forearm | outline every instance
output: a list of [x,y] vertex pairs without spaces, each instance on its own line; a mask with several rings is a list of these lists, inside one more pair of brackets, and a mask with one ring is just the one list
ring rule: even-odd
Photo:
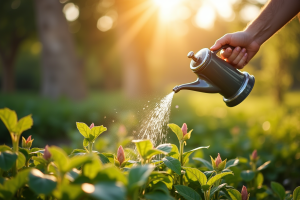
[[267,40],[296,15],[300,10],[300,0],[270,0],[265,6],[259,16],[249,24],[245,30],[247,32],[252,36],[254,41],[255,41],[260,45],[264,43]]

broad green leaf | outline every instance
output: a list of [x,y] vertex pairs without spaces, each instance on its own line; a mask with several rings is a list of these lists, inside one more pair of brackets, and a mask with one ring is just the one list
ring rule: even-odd
[[86,156],[76,156],[69,159],[68,164],[69,165],[67,165],[63,168],[63,172],[67,172],[84,164],[91,162],[93,157],[89,155],[84,155]]
[[165,165],[176,173],[176,174],[181,175],[181,164],[179,160],[172,157],[169,157],[167,156],[162,159]]
[[32,169],[29,175],[29,187],[37,194],[43,194],[47,195],[49,194],[56,188],[57,182],[55,177],[51,175],[45,175],[40,171],[36,169]]
[[276,182],[271,182],[271,186],[272,190],[276,193],[281,200],[284,200],[285,196],[285,191],[284,187],[280,184]]
[[165,193],[165,194],[169,194],[170,193],[168,188],[165,183],[164,183],[160,181],[161,182],[156,183],[152,188],[154,188],[151,190],[156,191],[161,191]]
[[187,200],[201,200],[201,197],[200,196],[196,191],[189,187],[182,185],[175,185],[175,188],[179,194],[185,198]]
[[87,151],[83,149],[75,149],[71,152],[70,157],[77,156],[82,156],[88,153],[87,152]]
[[129,172],[128,179],[128,191],[130,192],[134,191],[137,187],[141,187],[144,183],[145,184],[148,179],[149,176],[154,169],[155,168],[151,165],[146,165],[142,166],[132,167]]
[[33,120],[31,116],[32,115],[27,115],[29,116],[26,116],[20,119],[17,124],[13,129],[13,132],[18,135],[21,135],[22,132],[31,128],[33,124]]
[[0,109],[0,118],[3,122],[6,127],[10,133],[13,132],[14,127],[17,125],[17,117],[16,112],[7,108],[3,108],[5,109]]
[[224,168],[229,169],[231,167],[235,166],[239,163],[239,159],[237,157],[236,159],[232,159],[226,162],[226,167]]
[[80,185],[70,184],[63,183],[65,184],[58,185],[56,189],[52,192],[53,196],[57,198],[56,199],[76,200],[81,199],[80,197],[84,194],[82,190]]
[[170,195],[158,190],[155,191],[153,191],[149,193],[145,194],[145,198],[148,200],[176,200],[171,196]]
[[83,143],[83,147],[87,147],[89,144],[89,139],[88,138],[84,138]]
[[0,168],[5,171],[8,171],[15,163],[18,157],[17,154],[9,151],[3,151],[5,152],[0,152]]
[[204,159],[200,158],[194,158],[192,159],[200,162],[206,167],[210,170],[213,170],[213,168],[211,164],[212,163],[210,163]]
[[168,153],[161,150],[155,149],[151,149],[149,150],[148,150],[144,158],[147,160],[151,158],[156,155],[162,154],[166,155]]
[[199,147],[191,150],[183,153],[183,163],[186,163],[187,160],[192,153],[198,150],[205,148],[209,148],[209,146],[205,146],[203,147]]
[[212,185],[201,185],[202,190],[206,191],[209,190],[210,190],[211,186]]
[[298,188],[297,186],[293,192],[293,200],[300,200],[300,186],[298,186]]
[[5,181],[3,185],[0,185],[0,198],[2,198],[6,200],[10,199],[14,196],[18,189],[22,187],[28,180],[28,175],[31,169],[24,169],[26,170],[19,171],[17,175],[14,177],[6,181]]
[[181,141],[183,138],[183,133],[181,129],[178,125],[174,124],[168,124],[168,127],[172,128],[171,129],[176,135],[179,141]]
[[102,124],[101,126],[95,126],[91,129],[90,136],[91,134],[94,138],[92,139],[94,140],[102,133],[108,129],[105,127],[104,128]]
[[111,164],[107,164],[102,166],[104,167],[99,171],[97,175],[94,179],[94,182],[102,181],[113,182],[122,182],[125,186],[127,183],[127,179],[123,173],[122,173],[120,169],[115,166]]
[[166,144],[162,144],[156,147],[156,149],[163,151],[167,153],[170,153],[173,147],[172,148],[172,144],[168,143]]
[[260,171],[257,175],[256,180],[255,178],[256,185],[257,187],[261,187],[263,184],[264,178],[262,173]]
[[0,152],[8,151],[12,151],[12,150],[9,146],[5,145],[0,145]]
[[17,168],[20,169],[24,166],[25,166],[26,161],[26,157],[22,154],[24,153],[18,152],[17,164]]
[[104,155],[100,153],[99,155],[98,153],[98,155],[100,159],[103,164],[110,163],[110,160]]
[[26,160],[26,161],[32,156],[34,155],[31,155],[29,150],[25,148],[19,148],[19,152],[20,152],[25,156]]
[[102,168],[102,164],[100,160],[97,156],[95,156],[92,161],[91,163],[88,163],[84,165],[83,170],[83,174],[87,177],[91,179],[95,178],[97,174],[101,169]]
[[214,194],[216,192],[222,189],[223,188],[225,188],[227,184],[225,183],[222,184],[211,188],[210,193],[210,197],[211,199]]
[[132,143],[133,141],[136,145],[138,152],[141,157],[145,159],[146,157],[147,152],[152,149],[153,149],[153,145],[150,140],[133,140]]
[[130,148],[126,148],[124,149],[126,157],[132,160],[137,160],[138,156],[134,150]]
[[208,180],[207,185],[212,185],[213,184],[218,180],[225,176],[231,174],[229,175],[233,175],[233,173],[231,172],[223,172],[225,173],[218,174],[213,177],[212,178]]
[[260,171],[268,167],[268,166],[271,162],[272,161],[268,161],[266,162],[259,167],[258,166],[257,171]]
[[243,180],[249,182],[247,181],[251,181],[255,176],[255,173],[251,170],[246,170],[242,171],[240,175]]
[[51,158],[55,161],[54,162],[59,169],[62,170],[67,166],[69,165],[69,160],[67,155],[62,149],[58,147],[52,146],[53,147],[49,147],[49,150],[51,154]]
[[178,148],[175,144],[171,144],[172,148],[170,152],[169,154],[168,152],[168,156],[178,159],[179,159],[179,153]]
[[163,180],[166,176],[171,175],[167,172],[165,171],[154,171],[150,174],[149,178],[149,182],[156,181],[157,181],[157,183],[161,180]]
[[79,178],[79,176],[81,173],[81,171],[80,171],[75,168],[73,168],[73,169],[66,173],[66,177],[67,177],[69,181],[74,182],[74,181],[78,176]]
[[109,162],[113,164],[115,163],[115,159],[113,158],[115,158],[114,155],[115,154],[109,153],[102,153],[107,159],[108,157]]
[[110,200],[125,200],[126,195],[126,191],[125,188],[121,182],[101,182],[94,185],[87,183],[82,184],[82,186],[81,187],[84,192],[90,195],[93,199]]
[[184,167],[183,169],[186,170],[185,176],[189,179],[193,181],[197,181],[201,184],[199,185],[205,185],[207,182],[207,178],[204,173],[199,170],[195,168]]
[[82,135],[86,138],[90,138],[89,137],[91,130],[85,123],[80,122],[76,122],[76,124],[77,128]]
[[227,191],[229,194],[232,200],[241,200],[242,199],[241,194],[238,190],[234,189],[228,189]]
[[[49,162],[42,157],[38,157],[34,156],[33,155],[32,160],[34,160],[34,163],[36,165],[41,164],[45,165]],[[36,160],[38,163],[35,162]]]
[[152,184],[153,183],[154,184],[158,184],[156,183],[162,182],[166,185],[169,190],[172,190],[173,186],[173,179],[169,173],[167,172],[165,172],[165,175],[160,178],[159,178],[155,180],[154,180],[151,178],[153,173],[154,173],[156,172],[152,172],[149,178],[149,182],[151,182],[153,180]]

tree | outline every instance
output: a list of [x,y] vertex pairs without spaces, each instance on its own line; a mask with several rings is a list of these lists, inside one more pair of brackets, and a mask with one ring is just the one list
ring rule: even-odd
[[52,98],[57,98],[64,95],[73,99],[79,99],[85,96],[86,91],[82,75],[83,73],[83,65],[76,55],[74,42],[71,34],[68,28],[68,24],[62,10],[62,4],[57,0],[35,0],[37,27],[42,45],[42,95]]
[[26,2],[18,0],[12,1],[0,1],[0,37],[1,35],[0,44],[0,58],[1,60],[3,73],[2,74],[2,88],[3,92],[12,92],[14,89],[14,66],[18,50],[23,42],[30,37],[34,37],[36,32],[34,20],[34,12],[33,5],[31,1]]

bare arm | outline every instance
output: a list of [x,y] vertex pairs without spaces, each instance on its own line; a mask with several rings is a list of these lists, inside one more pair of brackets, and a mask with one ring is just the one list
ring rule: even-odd
[[211,48],[211,50],[215,50],[226,44],[229,44],[236,47],[242,47],[240,48],[236,48],[232,51],[229,47],[223,52],[221,54],[222,58],[234,66],[238,68],[243,68],[254,56],[258,51],[261,45],[267,40],[289,21],[300,11],[300,0],[270,0],[264,7],[258,17],[254,20],[246,27],[244,31],[237,32],[224,35],[223,37],[217,40],[215,44]]

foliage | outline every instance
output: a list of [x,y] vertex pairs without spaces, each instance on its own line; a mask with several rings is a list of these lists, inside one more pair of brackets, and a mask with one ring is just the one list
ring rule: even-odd
[[[183,199],[192,200],[203,199],[207,200],[230,199],[249,199],[249,195],[253,193],[257,200],[269,196],[278,197],[282,200],[294,198],[299,199],[299,187],[295,189],[293,193],[286,193],[282,185],[275,182],[271,182],[271,189],[264,185],[261,171],[268,167],[269,162],[263,164],[257,168],[256,162],[259,158],[255,150],[250,157],[251,170],[239,174],[244,181],[251,183],[247,189],[244,185],[241,193],[228,184],[224,178],[235,175],[231,169],[238,166],[239,159],[222,160],[220,153],[216,159],[211,158],[212,164],[202,158],[194,158],[194,160],[200,161],[209,171],[193,167],[188,158],[193,152],[208,147],[201,147],[185,152],[183,148],[187,143],[191,136],[185,138],[187,128],[186,123],[181,130],[176,124],[168,124],[178,137],[180,145],[179,149],[173,144],[161,144],[155,148],[149,140],[134,140],[138,154],[139,160],[130,160],[121,146],[118,150],[118,154],[102,153],[93,150],[92,144],[89,150],[75,149],[69,157],[61,148],[53,146],[43,149],[27,147],[22,149],[23,154],[17,151],[18,147],[11,148],[4,145],[0,146],[0,157],[1,161],[0,170],[0,198],[5,199],[101,199],[149,199],[153,200],[164,199]],[[1,118],[13,136],[20,135],[22,131],[31,127],[32,119],[27,117],[18,121],[15,112],[8,109],[1,109]],[[91,144],[107,128],[92,125],[88,127],[85,123],[77,123],[77,127],[86,140]],[[265,192],[272,189],[273,193]],[[17,171],[13,170],[17,164]],[[15,145],[19,146],[19,140]],[[29,141],[33,141],[30,136]],[[23,158],[19,159],[21,154]]]

